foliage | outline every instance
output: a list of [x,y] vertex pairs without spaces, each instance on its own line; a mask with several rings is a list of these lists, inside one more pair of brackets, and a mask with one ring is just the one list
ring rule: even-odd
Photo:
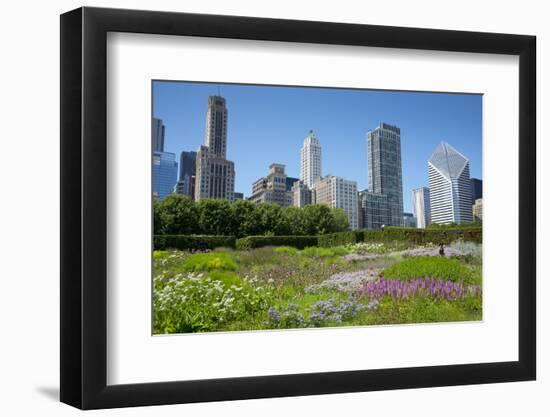
[[232,256],[226,252],[209,252],[207,253],[201,253],[195,254],[186,259],[183,264],[183,270],[191,272],[212,271],[216,270],[221,271],[229,271],[237,269],[237,265]]
[[249,236],[247,237],[236,240],[236,248],[240,250],[244,250],[258,248],[266,246],[289,246],[301,249],[310,246],[317,246],[317,236]]
[[155,235],[153,243],[156,250],[160,250],[170,248],[184,250],[202,250],[213,249],[219,247],[235,247],[236,238],[233,236],[207,236],[197,235],[193,236],[187,235]]
[[195,202],[185,196],[177,194],[171,194],[162,200],[153,202],[154,231],[158,235],[166,234],[181,235],[233,235],[239,237],[259,235],[315,235],[349,230],[349,224],[345,212],[341,209],[332,209],[323,204],[306,206],[305,208],[291,207],[284,208],[274,204],[257,204],[244,200],[239,200],[232,202],[221,199],[205,199]]
[[466,266],[455,259],[440,257],[416,257],[414,258],[409,258],[401,262],[395,264],[385,269],[383,272],[385,279],[397,279],[406,280],[414,278],[422,278],[426,277],[437,278],[459,282],[470,283],[474,282],[474,277],[472,271]]
[[[265,293],[261,287],[254,287],[234,274],[218,273],[210,276],[201,274],[179,274],[154,291],[154,333],[177,333],[211,331],[233,320],[245,319],[266,309]],[[159,279],[155,278],[155,285]]]
[[353,231],[346,232],[341,232],[326,234],[319,236],[319,246],[325,247],[338,246],[350,244],[353,244],[357,242],[357,233]]

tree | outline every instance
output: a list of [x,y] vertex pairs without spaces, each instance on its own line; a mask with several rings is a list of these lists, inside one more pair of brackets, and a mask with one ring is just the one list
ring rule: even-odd
[[289,228],[284,217],[282,213],[282,209],[279,205],[273,204],[260,204],[257,209],[259,213],[262,234],[284,235],[289,233]]
[[335,229],[335,221],[330,208],[326,205],[322,204],[308,205],[304,208],[305,226],[305,232],[309,235],[314,235],[330,233]]
[[238,237],[248,236],[261,234],[262,228],[259,210],[257,205],[247,200],[237,200],[231,204],[231,222],[232,234]]
[[195,204],[189,197],[177,194],[170,194],[162,200],[154,202],[154,234],[192,234],[196,232],[197,218],[197,212]]
[[288,231],[288,235],[306,235],[305,213],[303,209],[297,207],[291,206],[285,208],[282,213],[289,230]]
[[346,213],[343,209],[339,208],[334,208],[332,209],[332,213],[334,220],[334,228],[333,232],[339,232],[348,231],[350,228],[348,217]]
[[219,199],[205,199],[199,201],[196,205],[198,212],[198,228],[201,234],[212,235],[232,235],[231,206],[227,200]]

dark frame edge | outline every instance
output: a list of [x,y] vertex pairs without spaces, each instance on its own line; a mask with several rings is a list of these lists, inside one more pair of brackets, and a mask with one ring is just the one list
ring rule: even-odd
[[80,295],[82,290],[81,271],[82,262],[81,251],[81,199],[82,195],[81,174],[81,162],[82,148],[81,143],[82,111],[82,47],[83,43],[82,32],[82,9],[77,9],[61,15],[60,20],[60,157],[61,164],[60,175],[60,259],[60,401],[79,408],[82,408],[82,353],[81,326],[82,307]]

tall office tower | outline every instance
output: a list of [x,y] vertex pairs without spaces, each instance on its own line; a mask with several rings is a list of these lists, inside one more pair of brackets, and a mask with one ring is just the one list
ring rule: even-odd
[[304,207],[308,205],[312,204],[312,191],[300,180],[295,182],[291,190],[293,197],[293,206],[298,207]]
[[353,231],[358,228],[358,213],[357,190],[357,183],[340,177],[332,176],[326,176],[315,183],[312,188],[313,195],[313,199],[316,204],[325,204],[332,208],[340,208],[344,210],[348,218],[350,227]]
[[437,147],[428,162],[428,168],[431,211],[431,222],[441,224],[472,222],[472,211],[469,160],[446,142],[442,142]]
[[253,183],[252,188],[252,195],[249,199],[257,204],[264,203],[271,203],[286,207],[292,205],[292,192],[287,190],[285,169],[285,165],[283,164],[272,163],[269,167],[269,172],[267,176],[261,178]]
[[359,218],[360,222],[359,227],[366,229],[379,229],[383,226],[388,225],[390,220],[390,215],[387,196],[383,194],[369,192],[369,190],[363,190],[358,193]]
[[197,152],[189,151],[184,151],[180,153],[179,171],[179,175],[177,183],[174,190],[176,193],[188,196],[192,199],[194,199],[195,193],[196,165]]
[[312,188],[313,184],[320,179],[322,170],[321,169],[321,146],[319,140],[311,130],[305,139],[301,151],[301,171],[300,180],[304,182],[307,187]]
[[157,118],[153,118],[152,123],[152,139],[153,151],[160,152],[164,152],[164,147],[165,127],[162,120]]
[[199,201],[206,198],[215,198],[224,199],[232,201],[234,197],[235,173],[234,163],[226,159],[227,143],[227,111],[225,99],[219,96],[210,96],[208,100],[208,108],[206,118],[205,144],[200,146],[196,157],[195,200]]
[[153,192],[153,196],[156,198],[162,199],[172,192],[177,180],[177,168],[176,156],[174,153],[153,151],[153,182],[152,186]]
[[370,193],[383,194],[387,196],[390,217],[387,225],[401,226],[403,223],[403,202],[402,179],[400,128],[381,122],[378,127],[368,132],[368,137],[367,141],[368,149],[367,153],[369,181],[369,189]]
[[416,227],[421,228],[426,228],[430,224],[431,218],[430,191],[428,187],[421,187],[412,190],[412,203],[414,216],[416,219],[417,223]]
[[482,180],[475,178],[471,178],[470,180],[471,184],[472,204],[475,204],[475,200],[482,199]]
[[205,142],[205,146],[208,146],[212,156],[225,159],[226,158],[227,138],[227,111],[225,98],[218,96],[210,96],[208,100],[208,108],[206,116]]

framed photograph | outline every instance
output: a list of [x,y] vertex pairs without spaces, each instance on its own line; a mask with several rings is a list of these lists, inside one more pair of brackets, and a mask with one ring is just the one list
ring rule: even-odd
[[82,409],[105,408],[532,380],[536,378],[535,37],[531,36],[226,16],[93,8],[82,8],[61,15],[61,401]]

